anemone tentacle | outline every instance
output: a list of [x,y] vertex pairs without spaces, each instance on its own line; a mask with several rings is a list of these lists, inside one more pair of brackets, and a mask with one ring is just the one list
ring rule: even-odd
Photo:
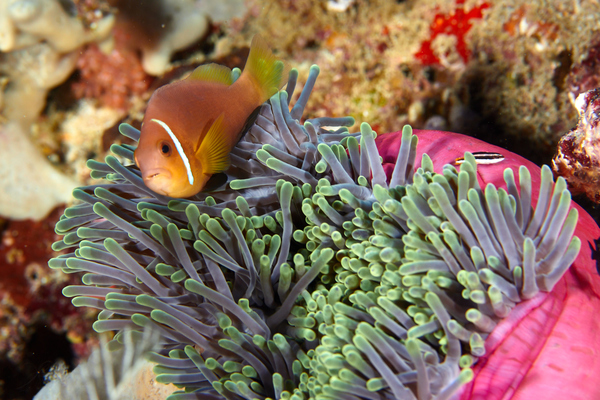
[[[77,305],[101,309],[95,329],[118,331],[112,345],[124,340],[123,330],[153,328],[161,334],[160,350],[148,356],[156,365],[157,380],[183,388],[169,399],[446,399],[474,376],[470,368],[485,352],[485,339],[518,302],[549,292],[576,257],[581,243],[573,236],[577,217],[562,177],[554,184],[549,167],[543,167],[538,206],[531,206],[531,178],[526,167],[520,168],[518,185],[510,169],[505,172],[506,190],[479,186],[475,158],[467,152],[459,170],[449,164],[437,173],[426,154],[415,172],[417,139],[408,125],[403,129],[401,147],[390,180],[386,179],[371,127],[362,123],[360,133],[348,134],[352,118],[320,118],[299,122],[319,71],[314,65],[299,100],[289,109],[298,73],[292,69],[287,87],[263,105],[254,124],[233,151],[226,185],[190,199],[171,199],[154,193],[145,187],[133,159],[134,146],[114,145],[105,163],[89,161],[93,177],[107,179],[109,183],[76,189],[74,195],[82,203],[67,209],[55,229],[64,237],[53,248],[71,252],[51,260],[49,265],[68,273],[84,271],[83,285],[69,286],[63,292]],[[139,132],[125,123],[119,131],[133,140],[139,139]],[[325,126],[341,126],[333,132]]]

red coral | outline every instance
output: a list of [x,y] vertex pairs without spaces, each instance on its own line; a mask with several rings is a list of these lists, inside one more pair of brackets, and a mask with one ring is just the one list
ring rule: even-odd
[[[18,360],[21,356],[15,346],[23,343],[30,334],[29,327],[40,322],[57,332],[69,331],[72,327],[86,319],[82,317],[85,310],[76,309],[62,293],[65,282],[58,282],[47,264],[49,259],[56,255],[50,245],[59,238],[54,231],[54,226],[63,212],[63,208],[57,208],[45,219],[38,222],[29,220],[19,221],[6,220],[4,228],[1,232],[0,251],[0,325],[6,324],[7,331],[0,334],[0,354],[9,351],[9,357]],[[67,283],[77,283],[76,276]],[[13,331],[12,336],[6,333]]]
[[442,34],[455,36],[457,41],[456,46],[456,51],[465,63],[469,60],[471,53],[466,44],[465,40],[465,36],[472,26],[471,19],[479,19],[483,16],[482,11],[490,6],[488,3],[484,3],[466,12],[464,8],[464,0],[456,0],[457,9],[447,14],[438,13],[436,14],[430,27],[430,37],[422,43],[420,48],[414,56],[424,65],[430,65],[439,64],[440,60],[435,54],[432,48],[432,43],[438,35]]
[[[1,235],[0,250],[0,298],[9,295],[16,304],[25,308],[29,306],[32,300],[32,282],[39,280],[39,275],[48,271],[47,262],[54,253],[51,248],[52,243],[59,238],[54,231],[54,226],[63,210],[59,208],[51,213],[47,218],[39,222],[29,220],[19,221],[8,221]],[[36,271],[34,265],[40,265],[43,269]]]
[[43,376],[58,359],[64,360],[72,368],[76,360],[85,358],[97,341],[91,327],[95,315],[87,309],[74,307],[70,300],[62,295],[62,288],[67,284],[76,284],[81,279],[75,274],[69,275],[64,283],[65,276],[54,273],[47,265],[49,258],[56,256],[50,245],[59,238],[54,231],[54,227],[64,209],[59,207],[45,219],[39,222],[28,220],[20,221],[0,220],[0,398],[13,399],[32,398],[43,384]]
[[129,106],[131,96],[140,95],[147,90],[153,79],[143,71],[139,57],[135,52],[119,45],[118,40],[115,49],[108,54],[103,53],[96,45],[89,45],[78,60],[77,66],[80,76],[79,80],[72,85],[72,89],[76,98],[94,98],[102,105],[117,109],[125,109]]

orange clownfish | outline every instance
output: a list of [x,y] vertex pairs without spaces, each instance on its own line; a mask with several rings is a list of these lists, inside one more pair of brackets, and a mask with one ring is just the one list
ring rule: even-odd
[[243,72],[234,83],[230,68],[215,64],[201,65],[185,79],[164,86],[155,91],[150,100],[143,120],[139,143],[134,155],[146,186],[157,193],[171,197],[190,197],[201,191],[213,174],[227,170],[229,163],[229,153],[238,141],[247,120],[255,109],[277,92],[288,79],[284,64],[275,57],[261,37],[257,34],[252,41],[249,55]]

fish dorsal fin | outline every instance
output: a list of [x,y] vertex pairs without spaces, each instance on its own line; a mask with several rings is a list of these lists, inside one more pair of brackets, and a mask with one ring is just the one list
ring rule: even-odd
[[228,67],[213,63],[210,64],[205,64],[198,67],[189,75],[188,79],[200,81],[219,83],[230,86],[233,82],[231,71]]
[[200,161],[203,169],[203,173],[208,174],[214,174],[226,170],[229,166],[229,154],[230,150],[224,134],[225,123],[224,125],[224,114],[220,114],[212,124],[210,128],[204,137],[201,144],[196,152],[196,156]]
[[260,34],[256,34],[251,43],[250,52],[243,71],[252,77],[261,96],[261,103],[265,102],[272,96],[287,82],[289,71],[289,67],[274,56],[266,42]]

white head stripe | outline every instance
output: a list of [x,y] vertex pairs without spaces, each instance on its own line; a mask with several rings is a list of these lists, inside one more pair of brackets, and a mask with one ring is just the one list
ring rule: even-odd
[[162,121],[157,119],[150,120],[155,122],[162,126],[169,135],[174,143],[177,150],[182,160],[187,171],[188,179],[190,185],[193,185],[194,179],[193,173],[192,173],[189,161],[181,145],[181,144],[168,125]]

